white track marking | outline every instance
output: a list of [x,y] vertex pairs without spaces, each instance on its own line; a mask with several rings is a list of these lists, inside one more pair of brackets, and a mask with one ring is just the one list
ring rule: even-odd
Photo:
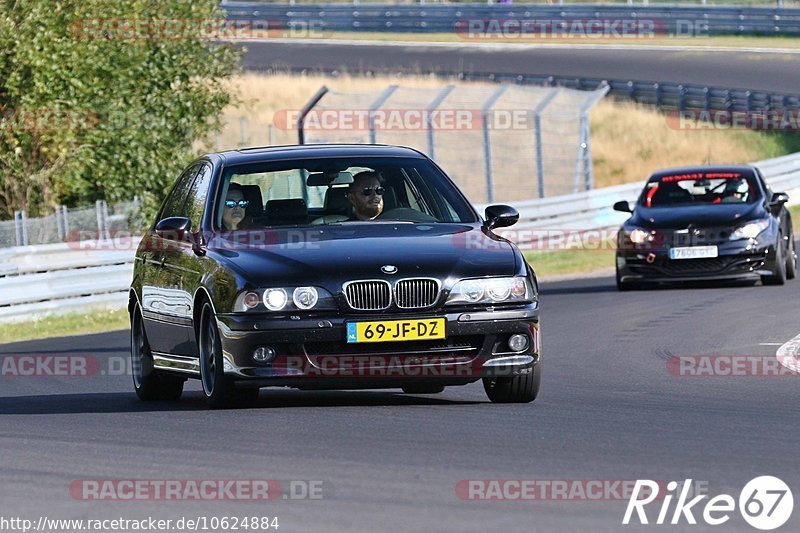
[[476,48],[489,51],[544,49],[607,50],[659,51],[700,52],[720,52],[800,55],[800,48],[774,48],[719,46],[682,46],[660,45],[566,44],[544,43],[519,43],[441,42],[352,40],[338,39],[305,39],[275,38],[273,39],[249,39],[241,43],[316,44],[323,44],[327,46],[345,45],[350,46],[416,48],[438,48],[453,49]]

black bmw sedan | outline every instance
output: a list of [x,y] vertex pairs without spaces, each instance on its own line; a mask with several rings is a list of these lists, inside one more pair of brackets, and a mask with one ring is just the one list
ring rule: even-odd
[[662,170],[651,175],[634,207],[625,201],[617,202],[613,209],[633,214],[619,230],[616,257],[616,279],[619,290],[641,287],[645,283],[695,280],[747,280],[780,285],[796,276],[796,259],[791,217],[785,205],[789,197],[784,193],[771,191],[757,168],[750,166],[700,166]]
[[200,379],[207,402],[213,406],[241,405],[257,399],[260,387],[278,386],[308,389],[400,388],[407,393],[429,394],[480,380],[492,402],[531,402],[537,397],[541,376],[538,285],[534,272],[514,245],[492,231],[515,223],[520,215],[504,204],[487,207],[484,220],[437,164],[413,149],[373,145],[309,145],[248,149],[211,154],[196,160],[180,175],[138,248],[129,298],[133,379],[136,392],[142,400],[178,399],[188,378]]

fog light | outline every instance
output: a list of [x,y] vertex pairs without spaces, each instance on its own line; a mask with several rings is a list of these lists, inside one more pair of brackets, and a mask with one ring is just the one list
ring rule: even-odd
[[514,334],[509,338],[508,343],[509,349],[513,352],[519,352],[523,351],[527,348],[529,344],[529,340],[526,335],[518,334]]
[[270,362],[274,360],[276,356],[275,350],[272,347],[262,346],[255,349],[252,356],[253,360],[259,363],[266,363]]
[[257,307],[261,300],[260,296],[254,292],[249,292],[245,294],[243,301],[244,305],[249,309]]

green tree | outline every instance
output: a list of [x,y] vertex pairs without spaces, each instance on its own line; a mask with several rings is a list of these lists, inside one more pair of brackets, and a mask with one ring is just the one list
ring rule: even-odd
[[0,218],[10,218],[14,210],[25,209],[33,216],[50,212],[57,203],[73,205],[104,199],[110,202],[141,196],[150,209],[159,202],[183,165],[193,156],[192,144],[218,130],[220,111],[232,101],[225,83],[239,65],[239,52],[234,46],[217,41],[223,15],[217,0],[167,1],[135,0],[0,0]]

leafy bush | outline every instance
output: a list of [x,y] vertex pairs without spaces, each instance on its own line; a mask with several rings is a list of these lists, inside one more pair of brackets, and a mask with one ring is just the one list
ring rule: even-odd
[[192,143],[217,130],[220,111],[232,101],[224,84],[238,66],[239,51],[230,45],[215,43],[190,23],[218,24],[222,17],[217,0],[168,1],[134,0],[38,0],[34,2],[0,0],[0,218],[11,218],[14,210],[25,209],[33,216],[51,212],[56,204],[76,205],[104,199],[112,203],[139,195],[151,211],[192,155]]

